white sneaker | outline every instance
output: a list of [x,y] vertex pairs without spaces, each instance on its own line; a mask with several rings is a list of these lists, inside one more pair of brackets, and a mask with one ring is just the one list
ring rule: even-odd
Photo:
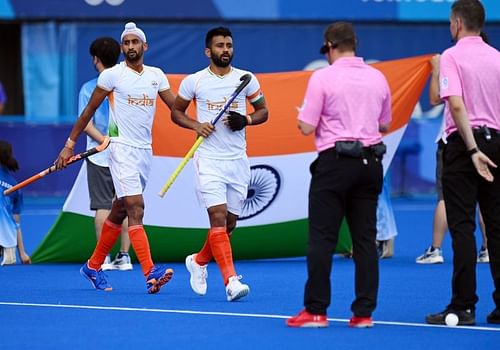
[[231,276],[233,277],[229,277],[229,280],[226,289],[227,301],[234,301],[239,299],[248,295],[250,290],[248,285],[240,283],[241,276]]
[[193,291],[197,294],[202,296],[206,294],[207,290],[207,284],[206,280],[208,276],[207,265],[201,265],[197,264],[195,260],[196,254],[193,254],[186,257],[185,262],[186,267],[190,274],[190,284]]
[[113,269],[111,262],[111,259],[109,254],[108,254],[105,259],[103,264],[101,265],[101,269],[104,271],[108,271]]
[[444,259],[440,248],[433,248],[431,245],[423,254],[416,258],[416,263],[423,264],[434,264],[443,263]]
[[488,251],[486,247],[481,246],[481,247],[478,253],[477,262],[480,263],[489,263],[489,255]]
[[4,265],[11,265],[16,264],[16,247],[5,248],[4,246],[3,251],[3,259],[1,263],[2,267]]
[[112,270],[117,270],[124,271],[133,270],[133,265],[132,265],[130,257],[128,253],[118,252],[114,260],[111,264]]

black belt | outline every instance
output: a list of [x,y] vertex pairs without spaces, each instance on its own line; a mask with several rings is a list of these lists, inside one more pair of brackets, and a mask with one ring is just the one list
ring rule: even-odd
[[[500,131],[495,129],[484,126],[483,127],[479,127],[475,128],[472,129],[474,135],[479,135],[484,136],[487,141],[491,140],[492,137],[500,135]],[[447,138],[448,141],[453,141],[461,137],[458,131],[454,131],[454,132],[450,134]]]

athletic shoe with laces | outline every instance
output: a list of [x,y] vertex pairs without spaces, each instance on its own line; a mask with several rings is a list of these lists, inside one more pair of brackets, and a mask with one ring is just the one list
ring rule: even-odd
[[207,291],[207,284],[206,280],[208,276],[207,265],[199,265],[195,259],[197,254],[193,254],[186,257],[185,262],[186,267],[190,274],[190,284],[193,291],[197,294],[201,296],[205,295]]
[[133,269],[133,267],[129,254],[125,252],[118,252],[114,260],[111,264],[113,270],[128,271]]
[[500,308],[496,307],[487,317],[487,322],[491,324],[500,324]]
[[442,254],[442,252],[440,248],[435,248],[431,246],[425,250],[423,254],[416,258],[416,263],[421,264],[434,264],[443,263],[444,261]]
[[101,269],[104,271],[109,271],[113,269],[112,263],[111,262],[111,258],[109,254],[107,254],[105,259],[102,265],[101,264]]
[[328,323],[327,316],[325,315],[311,314],[306,309],[302,309],[296,316],[291,317],[286,320],[287,327],[302,328],[321,328],[328,327]]
[[353,315],[349,321],[348,326],[352,328],[370,328],[374,326],[373,322],[372,317],[363,317],[355,316]]
[[235,301],[239,299],[248,295],[250,290],[248,285],[244,284],[242,284],[239,280],[243,277],[239,276],[233,276],[228,278],[228,284],[226,285],[226,289],[227,301]]
[[489,263],[489,255],[488,250],[486,247],[482,246],[481,247],[478,253],[477,262],[480,263]]
[[112,287],[107,280],[107,276],[105,274],[102,270],[103,269],[95,270],[88,266],[88,261],[80,268],[80,274],[84,277],[89,280],[95,289],[99,290],[108,291],[112,291]]
[[475,325],[475,311],[470,309],[464,310],[455,310],[448,308],[443,311],[439,313],[427,315],[425,319],[428,324],[446,325],[445,319],[448,314],[453,313],[457,315],[459,319],[458,325]]
[[149,294],[154,294],[160,291],[161,287],[171,280],[173,274],[173,270],[164,266],[159,265],[155,265],[149,274],[146,281],[147,290]]

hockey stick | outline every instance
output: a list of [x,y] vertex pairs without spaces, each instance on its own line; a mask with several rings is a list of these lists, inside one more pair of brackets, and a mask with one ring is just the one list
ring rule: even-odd
[[[179,165],[174,171],[162,188],[159,193],[159,197],[163,197],[187,163],[194,153],[204,140],[204,136],[199,136],[196,141],[187,153]],[[241,91],[248,85],[251,80],[251,74],[246,74],[240,77],[240,81],[242,81],[233,93],[225,103],[215,118],[210,122],[214,126]]]
[[[57,170],[55,165],[52,166],[29,178],[23,181],[8,189],[3,192],[4,195],[8,195],[19,189],[23,188],[32,183],[40,179],[46,175],[53,172]],[[102,151],[107,148],[110,142],[109,137],[106,137],[100,145],[80,153],[76,154],[69,158],[67,165],[71,164],[75,162],[86,158]]]

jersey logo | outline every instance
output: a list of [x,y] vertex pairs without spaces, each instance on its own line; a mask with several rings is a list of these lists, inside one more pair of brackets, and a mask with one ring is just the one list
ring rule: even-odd
[[153,88],[157,88],[159,85],[159,83],[158,82],[153,80],[151,83],[151,84]]
[[[218,102],[207,100],[207,108],[210,112],[212,110],[216,110],[218,111],[222,109],[225,104],[227,100],[227,98],[224,98],[224,101],[220,102]],[[233,101],[229,107],[228,108],[228,109],[233,110],[238,109],[239,104],[238,103],[237,101]]]
[[445,77],[441,79],[440,88],[442,90],[448,89],[449,85],[448,77]]
[[128,94],[128,99],[127,101],[128,105],[135,106],[154,106],[155,99],[151,98],[149,98],[147,94],[143,94],[143,96],[139,98],[135,98],[129,95]]

